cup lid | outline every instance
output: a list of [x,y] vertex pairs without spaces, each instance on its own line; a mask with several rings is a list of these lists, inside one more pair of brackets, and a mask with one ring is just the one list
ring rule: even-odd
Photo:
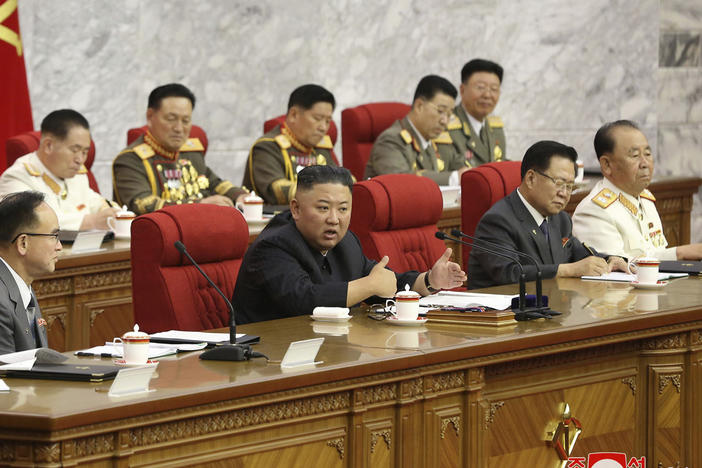
[[404,290],[401,290],[396,293],[396,298],[401,298],[410,299],[419,298],[420,294],[414,291],[410,290],[410,288],[408,284],[406,284]]
[[137,340],[147,339],[148,341],[149,335],[143,332],[139,331],[139,327],[138,324],[135,324],[133,331],[126,332],[122,337],[122,339],[132,340],[139,339]]
[[244,201],[245,203],[254,204],[262,204],[264,200],[260,197],[256,195],[255,191],[251,191],[245,198],[244,196]]
[[640,266],[650,266],[659,265],[660,261],[658,259],[651,257],[641,257],[636,259],[634,263]]

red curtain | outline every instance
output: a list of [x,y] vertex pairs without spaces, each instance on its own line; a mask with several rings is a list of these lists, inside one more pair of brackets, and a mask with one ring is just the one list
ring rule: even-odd
[[24,51],[21,43],[17,5],[17,0],[0,0],[0,71],[0,124],[0,174],[6,167],[6,152],[5,143],[7,139],[21,132],[33,130],[33,124],[24,59]]

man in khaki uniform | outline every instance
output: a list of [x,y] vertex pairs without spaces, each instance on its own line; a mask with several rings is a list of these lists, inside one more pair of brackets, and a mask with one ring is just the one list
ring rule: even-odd
[[198,138],[189,138],[192,115],[196,98],[189,89],[180,84],[168,84],[156,88],[150,93],[147,112],[148,131],[120,153],[113,162],[113,175],[114,197],[117,202],[126,205],[138,215],[156,210],[168,205],[187,203],[206,203],[227,206],[234,206],[235,201],[242,201],[247,192],[218,177],[204,162],[204,147]]
[[604,177],[578,205],[573,215],[573,231],[576,236],[594,247],[631,260],[640,256],[652,256],[661,260],[702,260],[702,244],[691,244],[669,248],[663,232],[662,224],[655,205],[655,196],[645,188],[651,183],[654,166],[652,151],[645,136],[634,122],[621,120],[605,124],[599,129],[594,140],[595,151]]
[[476,167],[485,163],[504,160],[506,156],[506,143],[502,121],[500,117],[490,115],[499,101],[501,83],[503,75],[503,68],[496,63],[481,59],[475,59],[466,63],[461,72],[461,83],[460,87],[461,101],[454,109],[454,115],[448,125],[448,130],[456,150],[462,155],[469,167]]
[[84,164],[88,154],[91,140],[88,121],[77,110],[63,109],[49,113],[42,122],[39,148],[34,152],[20,157],[0,177],[0,194],[5,194],[29,190],[41,192],[45,195],[45,201],[57,215],[62,230],[74,230],[109,229],[106,222],[108,217],[114,216],[116,210],[98,193],[91,189]]
[[264,199],[265,203],[273,205],[287,205],[294,196],[298,172],[305,167],[313,165],[336,165],[332,156],[333,143],[327,133],[332,120],[332,114],[335,107],[335,99],[331,92],[318,85],[306,84],[295,89],[290,95],[285,122],[271,130],[256,141],[250,151],[242,185],[254,191]]
[[428,75],[420,80],[414,96],[412,108],[406,117],[395,122],[378,136],[372,148],[365,172],[366,178],[393,173],[412,173],[428,177],[441,185],[460,185],[460,176],[468,167],[460,155],[456,152],[446,128],[457,94],[455,87],[444,78],[434,75]]

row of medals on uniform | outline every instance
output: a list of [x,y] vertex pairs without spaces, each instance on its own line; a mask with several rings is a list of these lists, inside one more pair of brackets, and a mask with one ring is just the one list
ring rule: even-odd
[[182,159],[179,160],[176,168],[165,168],[160,164],[157,165],[157,170],[163,177],[165,181],[162,198],[174,202],[182,201],[192,197],[199,198],[203,198],[202,190],[206,190],[209,186],[209,179],[204,175],[199,175],[189,160]]

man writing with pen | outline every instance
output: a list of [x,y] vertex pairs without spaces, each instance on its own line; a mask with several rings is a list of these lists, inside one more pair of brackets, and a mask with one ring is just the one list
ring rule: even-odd
[[[540,264],[543,278],[562,277],[598,276],[613,270],[627,271],[627,264],[622,258],[599,253],[572,236],[572,223],[568,214],[563,211],[569,200],[573,188],[576,171],[577,152],[573,148],[554,141],[540,141],[531,146],[525,153],[521,167],[521,184],[517,189],[491,207],[480,220],[475,233],[476,238],[533,256]],[[478,288],[518,282],[520,270],[517,262],[472,248],[469,261],[469,288]],[[536,266],[522,262],[527,281],[536,278]]]
[[39,147],[35,152],[20,157],[0,177],[0,195],[29,190],[40,192],[45,195],[45,201],[57,215],[62,229],[70,230],[108,229],[107,218],[115,215],[116,211],[101,195],[90,188],[86,168],[84,164],[90,148],[91,140],[88,121],[77,111],[69,109],[55,110],[47,115],[41,123],[41,135]]

